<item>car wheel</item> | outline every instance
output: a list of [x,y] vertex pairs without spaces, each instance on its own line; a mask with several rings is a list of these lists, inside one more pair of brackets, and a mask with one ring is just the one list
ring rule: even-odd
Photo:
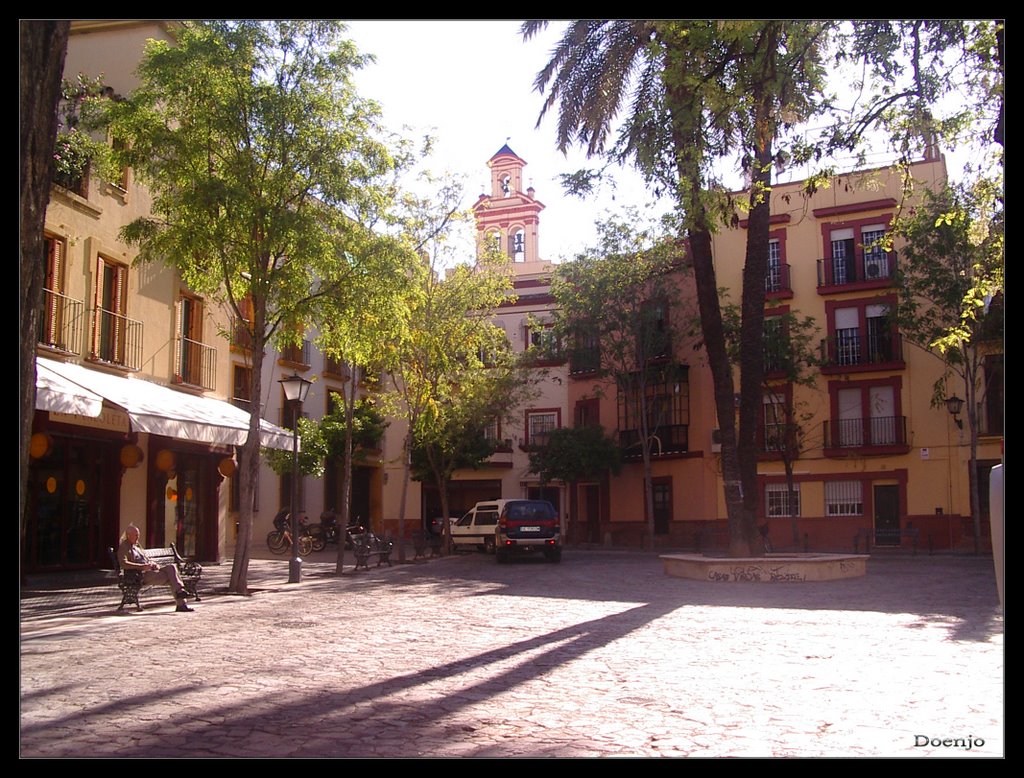
[[495,542],[493,538],[486,538],[484,545],[484,551],[487,553],[495,553]]

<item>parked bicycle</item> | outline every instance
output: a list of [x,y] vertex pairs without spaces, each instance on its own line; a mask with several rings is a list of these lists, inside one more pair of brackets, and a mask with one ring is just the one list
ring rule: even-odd
[[[340,527],[333,512],[327,511],[320,516],[320,523],[308,526],[308,531],[312,538],[312,546],[314,551],[321,551],[325,549],[328,543],[338,544],[340,537]],[[360,534],[365,530],[358,523],[349,525],[346,530],[346,548],[352,548],[351,538],[355,534]]]
[[[292,546],[292,537],[290,523],[290,512],[282,509],[275,517],[273,521],[275,529],[270,532],[267,537],[267,544],[272,553],[283,554],[289,552]],[[305,523],[305,517],[299,517],[300,533],[297,548],[299,556],[308,556],[314,548],[314,542],[309,530]]]

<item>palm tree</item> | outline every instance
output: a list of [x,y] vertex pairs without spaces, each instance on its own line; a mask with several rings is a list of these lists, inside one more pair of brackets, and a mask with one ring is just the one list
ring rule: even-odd
[[[557,142],[560,151],[577,144],[585,146],[588,156],[635,164],[659,195],[663,189],[675,192],[695,277],[704,342],[713,376],[716,406],[722,438],[722,465],[730,530],[730,552],[737,556],[761,553],[764,548],[757,541],[756,435],[763,371],[762,337],[769,216],[768,190],[782,116],[805,118],[812,112],[811,98],[820,88],[819,52],[828,24],[782,21],[629,21],[577,20],[568,24],[549,61],[534,81],[537,91],[548,94],[538,123],[551,108],[558,107]],[[741,376],[740,425],[736,426],[732,364],[729,360],[711,248],[711,236],[726,213],[733,214],[731,199],[721,193],[711,167],[719,158],[741,151],[752,177],[742,308],[740,360]],[[547,25],[542,21],[527,21],[520,30],[527,40]],[[574,181],[582,189],[592,182],[593,174],[581,173]],[[616,134],[616,122],[624,110],[626,114]]]

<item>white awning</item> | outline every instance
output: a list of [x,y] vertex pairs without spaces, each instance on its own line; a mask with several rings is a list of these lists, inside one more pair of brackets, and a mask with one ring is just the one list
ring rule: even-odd
[[73,414],[90,417],[97,417],[101,414],[103,398],[97,394],[82,387],[66,379],[48,366],[47,360],[38,359],[36,366],[36,409]]
[[[225,401],[191,395],[143,379],[113,375],[74,364],[37,358],[37,397],[42,375],[47,382],[53,375],[62,380],[63,392],[56,402],[72,403],[76,393],[67,387],[76,387],[81,396],[101,398],[125,410],[135,431],[215,444],[242,445],[246,439],[249,423],[249,413]],[[279,449],[292,449],[292,431],[261,420],[261,446]],[[81,412],[44,406],[37,398],[37,408],[76,413]],[[48,385],[44,402],[53,402],[54,393]],[[82,415],[99,416],[99,409]],[[82,403],[81,407],[93,407]]]

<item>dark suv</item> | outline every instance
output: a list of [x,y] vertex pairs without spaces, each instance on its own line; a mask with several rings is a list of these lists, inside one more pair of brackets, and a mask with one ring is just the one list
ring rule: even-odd
[[558,563],[561,559],[561,542],[559,516],[549,501],[539,500],[516,499],[499,501],[500,510],[495,537],[495,552],[497,561],[504,564],[513,553],[542,552],[548,561]]

